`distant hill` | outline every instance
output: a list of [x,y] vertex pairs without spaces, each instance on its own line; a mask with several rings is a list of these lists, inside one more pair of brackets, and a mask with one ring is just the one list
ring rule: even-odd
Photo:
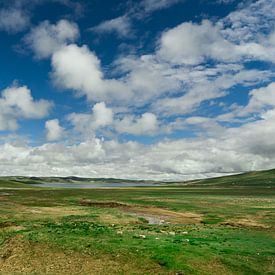
[[[206,179],[194,180],[182,182],[165,182],[171,186],[176,185],[190,187],[219,187],[223,188],[230,187],[250,187],[248,186],[257,187],[275,187],[275,169],[270,170],[250,172],[228,176],[219,177]],[[56,183],[128,183],[132,182],[139,183],[166,183],[164,182],[157,181],[139,180],[120,179],[114,178],[88,178],[72,176],[66,177],[33,177],[13,176],[8,177],[0,177],[0,186],[11,187],[26,187],[26,184]]]
[[96,184],[105,183],[134,183],[132,182],[139,183],[160,183],[156,181],[142,180],[131,180],[127,179],[109,178],[96,178],[78,177],[74,176],[64,177],[36,177],[14,176],[8,176],[6,177],[0,177],[0,185],[4,183],[9,186],[13,184],[14,186],[19,187],[23,185],[21,184],[25,184],[22,186],[26,186],[26,184],[31,184],[52,183],[98,183]]
[[275,187],[275,169],[271,169],[273,170],[258,171],[248,172],[240,174],[233,175],[213,178],[206,179],[200,180],[194,180],[185,182],[184,184],[190,186],[211,186],[230,187],[234,186],[239,187],[251,186],[268,187]]

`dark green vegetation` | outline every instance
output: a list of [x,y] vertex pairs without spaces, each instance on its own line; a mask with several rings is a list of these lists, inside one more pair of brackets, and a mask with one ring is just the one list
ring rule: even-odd
[[33,178],[5,178],[0,181],[0,274],[128,274],[274,274],[275,248],[274,235],[275,219],[275,170],[204,180],[193,181],[181,184],[174,184],[161,187],[102,189],[48,189],[33,187],[27,184],[42,180]]

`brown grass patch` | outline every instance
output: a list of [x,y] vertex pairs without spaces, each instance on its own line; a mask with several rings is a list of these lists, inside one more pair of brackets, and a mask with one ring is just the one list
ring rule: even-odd
[[221,223],[222,225],[226,225],[234,227],[248,227],[257,228],[266,229],[270,228],[270,226],[260,223],[251,218],[241,218],[239,219],[231,219]]
[[197,224],[202,222],[202,215],[194,213],[188,212],[177,212],[162,208],[147,206],[143,206],[126,204],[118,202],[101,202],[93,201],[86,199],[82,199],[79,203],[83,206],[87,206],[105,208],[117,208],[127,213],[131,214],[136,214],[144,217],[149,216],[154,217],[158,219],[164,220],[165,223],[180,224]]
[[43,207],[28,207],[20,205],[16,205],[17,212],[13,216],[17,218],[29,219],[34,220],[32,219],[49,218],[60,218],[65,216],[76,215],[85,215],[90,214],[84,209],[80,207],[65,207],[61,206]]
[[97,257],[82,253],[73,251],[65,251],[55,247],[53,247],[43,243],[35,243],[24,240],[21,237],[17,236],[10,239],[2,246],[0,246],[0,266],[1,274],[54,274],[58,275],[65,274],[144,274],[164,274],[163,270],[155,263],[150,263],[141,267],[137,266],[137,264],[121,261],[118,259],[114,259],[107,255]]

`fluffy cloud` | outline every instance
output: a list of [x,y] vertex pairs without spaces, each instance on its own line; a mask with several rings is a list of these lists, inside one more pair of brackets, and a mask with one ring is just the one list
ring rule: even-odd
[[224,62],[234,62],[243,59],[255,59],[273,62],[275,62],[275,56],[274,52],[275,46],[272,33],[259,41],[253,41],[247,42],[237,41],[240,43],[233,43],[225,38],[226,29],[221,29],[219,24],[213,25],[209,20],[204,20],[201,24],[189,23],[184,23],[163,33],[160,42],[158,54],[161,58],[176,64],[188,64],[193,65],[205,62],[209,59]]
[[105,126],[111,124],[113,120],[113,113],[111,109],[107,108],[104,102],[102,102],[94,105],[93,110],[93,118],[95,126],[98,127]]
[[1,174],[9,174],[11,167],[14,174],[37,175],[73,175],[97,177],[116,177],[135,178],[178,180],[221,175],[225,173],[233,173],[250,170],[271,168],[275,166],[275,159],[274,122],[275,114],[273,110],[262,114],[262,120],[249,123],[239,128],[230,128],[210,138],[195,138],[161,141],[151,145],[145,145],[134,142],[119,143],[115,141],[105,141],[95,138],[88,139],[76,145],[68,146],[61,144],[45,144],[37,147],[8,143],[0,145],[0,166]]
[[0,30],[3,30],[12,33],[16,33],[24,30],[28,27],[29,23],[30,23],[28,13],[18,8],[12,7],[11,8],[7,8],[0,10]]
[[36,57],[40,59],[49,57],[55,52],[61,48],[68,43],[75,41],[79,35],[79,30],[76,24],[65,20],[61,20],[55,24],[51,24],[47,21],[42,22],[41,24],[31,29],[31,31],[25,36],[24,40],[27,45],[34,51]]
[[109,33],[113,32],[117,33],[119,37],[127,37],[131,36],[131,31],[132,33],[131,27],[131,23],[130,19],[126,16],[125,15],[110,20],[104,21],[98,25],[92,28],[89,29],[92,31],[98,33]]
[[178,64],[197,64],[203,62],[205,58],[210,58],[223,61],[235,60],[237,58],[234,45],[224,39],[221,35],[219,29],[207,20],[205,20],[199,25],[192,23],[183,23],[180,25],[163,33],[161,39],[159,53],[160,57]]
[[53,141],[61,139],[64,133],[64,128],[62,128],[59,124],[59,120],[57,119],[52,119],[54,120],[50,120],[46,121],[45,126],[47,133],[46,133],[48,142],[49,141]]
[[87,46],[80,47],[74,44],[72,44],[62,48],[53,54],[52,61],[53,72],[52,75],[54,80],[59,86],[76,91],[82,95],[86,95],[89,101],[113,100],[117,100],[129,98],[129,90],[123,83],[114,79],[105,79],[100,65],[100,61],[95,54],[89,50]]
[[157,118],[154,114],[150,113],[145,113],[140,116],[127,115],[116,117],[111,108],[106,107],[105,102],[101,102],[94,105],[92,109],[92,113],[90,114],[73,113],[68,116],[68,120],[73,124],[75,130],[80,133],[85,137],[94,136],[94,132],[107,126],[114,131],[121,133],[125,133],[137,135],[151,135],[155,133],[158,129],[158,123]]
[[87,136],[89,136],[93,135],[93,132],[98,129],[112,124],[113,122],[113,113],[112,109],[106,107],[105,103],[104,102],[100,102],[100,103],[95,104],[92,109],[92,113],[90,114],[81,114],[73,113],[68,116],[69,121],[74,125],[75,130]]
[[257,89],[252,90],[249,94],[250,97],[248,105],[243,108],[239,114],[240,115],[247,115],[250,113],[261,112],[268,107],[275,108],[275,83],[273,82],[268,85],[268,86]]
[[158,127],[158,123],[157,118],[154,114],[150,113],[145,113],[140,116],[141,117],[135,118],[132,116],[126,116],[122,119],[115,122],[115,126],[116,130],[120,133],[128,133],[136,135],[149,135],[153,134],[157,131]]
[[22,118],[29,119],[37,119],[42,118],[48,115],[49,110],[52,104],[49,101],[41,99],[42,100],[34,100],[29,89],[25,86],[20,87],[16,86],[11,87],[6,89],[2,91],[2,96],[0,99],[0,130],[16,130],[18,127],[17,120]]

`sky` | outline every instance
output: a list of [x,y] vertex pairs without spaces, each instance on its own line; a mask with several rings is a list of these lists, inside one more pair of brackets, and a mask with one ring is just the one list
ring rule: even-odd
[[275,0],[242,1],[230,0],[73,0],[0,0],[0,175],[109,177],[174,181],[217,176],[248,171],[275,168]]

